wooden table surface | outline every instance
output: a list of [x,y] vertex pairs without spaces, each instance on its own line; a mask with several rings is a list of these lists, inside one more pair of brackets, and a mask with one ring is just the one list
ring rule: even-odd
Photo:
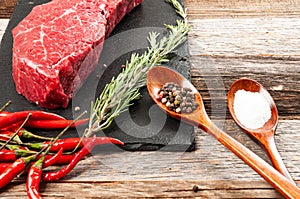
[[[279,112],[279,123],[275,137],[278,149],[287,167],[299,187],[300,184],[300,79],[300,0],[246,0],[242,1],[232,0],[227,1],[211,0],[185,0],[189,21],[193,28],[189,35],[192,82],[200,92],[204,99],[206,108],[213,121],[217,123],[219,127],[269,162],[261,147],[241,131],[229,116],[226,106],[226,97],[228,88],[234,80],[243,77],[249,77],[258,81],[268,89],[276,102]],[[193,152],[129,152],[97,154],[80,162],[69,176],[55,183],[41,183],[41,193],[46,198],[64,198],[131,197],[137,198],[142,197],[180,198],[187,197],[214,198],[281,198],[281,195],[238,158],[207,134],[200,130],[196,130],[196,137],[197,149]],[[0,191],[0,198],[26,198],[25,186],[22,180],[17,180],[5,189]],[[4,31],[17,0],[0,0],[0,38]]]

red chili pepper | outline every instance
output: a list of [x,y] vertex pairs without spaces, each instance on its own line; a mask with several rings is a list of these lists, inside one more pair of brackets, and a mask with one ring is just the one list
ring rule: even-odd
[[25,127],[43,129],[49,129],[47,130],[56,129],[62,129],[67,127],[73,122],[75,123],[71,125],[70,128],[74,128],[74,127],[82,125],[88,122],[90,120],[87,118],[85,119],[79,120],[75,122],[72,120],[30,120],[24,125]]
[[0,173],[1,173],[10,166],[13,164],[9,162],[3,162],[1,163],[0,164]]
[[11,136],[9,135],[14,134],[10,131],[4,130],[6,131],[0,131],[0,135]]
[[19,156],[20,157],[25,157],[33,154],[32,153],[31,151],[16,149],[17,150],[12,150],[2,149],[0,152],[0,162],[12,162],[17,160]]
[[2,115],[4,116],[0,117],[0,129],[2,129],[8,127],[12,125],[23,121],[27,118],[30,113],[31,115],[31,120],[66,120],[63,117],[53,113],[41,111],[19,111],[21,112],[7,113],[2,113]]
[[31,156],[29,157],[23,157],[18,159],[10,166],[3,171],[4,172],[0,174],[0,189],[2,188],[11,182],[17,175],[21,173],[35,156]]
[[0,158],[1,162],[10,162],[14,161],[18,158],[14,151],[9,150],[5,149],[2,149],[0,152]]
[[4,117],[8,115],[9,114],[11,113],[7,111],[1,111],[0,113],[0,117]]
[[[61,158],[58,158],[54,164],[55,165],[64,165],[69,164],[72,159],[74,158],[75,154],[63,154],[59,157]],[[50,159],[54,157],[51,155],[46,155],[45,160],[46,162],[49,158]]]
[[15,132],[19,129],[21,124],[22,124],[23,121],[22,121],[18,123],[16,123],[1,129],[1,132],[10,131],[11,132]]
[[32,115],[33,120],[34,119],[41,120],[66,120],[65,118],[57,114],[49,112],[37,110],[27,110],[23,111],[15,112],[10,112],[4,111],[0,112],[0,117],[5,117],[11,114],[15,114],[16,113],[21,114],[25,114],[26,116],[26,118],[29,113],[33,114]]
[[72,171],[72,170],[82,158],[86,156],[93,148],[96,144],[96,137],[93,138],[88,140],[88,141],[82,149],[76,153],[76,154],[70,163],[64,167],[57,171],[51,172],[44,173],[42,177],[43,181],[56,181],[62,178],[70,172]]
[[63,149],[62,147],[54,156],[50,156],[52,157],[46,159],[46,157],[44,157],[43,169],[44,168],[46,168],[54,164],[62,157]]
[[[64,151],[72,150],[76,148],[74,147],[82,147],[84,142],[88,142],[88,141],[93,138],[84,138],[81,142],[81,138],[64,138],[66,139],[61,139],[56,141],[51,148],[50,151],[57,151],[61,149],[59,148],[63,148]],[[97,137],[96,136],[95,141],[97,144],[108,144],[110,143],[115,144],[124,145],[124,143],[117,139],[108,137]],[[40,150],[41,149],[48,146],[51,143],[48,141],[41,143],[31,143],[29,147]]]
[[[46,168],[50,166],[55,165],[67,164],[74,158],[74,154],[66,155],[62,155],[63,150],[61,149],[53,156],[49,155],[45,156],[45,159],[43,164],[43,168]],[[12,162],[16,160],[17,158],[17,156],[14,160],[13,158],[12,161],[4,162],[0,162],[0,173],[1,173],[8,167],[12,165]],[[42,157],[41,155],[40,158]]]
[[33,199],[42,199],[42,197],[39,192],[39,187],[41,179],[42,174],[43,162],[45,157],[43,155],[40,159],[31,166],[28,172],[28,176],[26,182],[26,189],[28,197],[28,198]]
[[[2,134],[1,132],[0,136],[0,140],[7,141],[10,137],[11,134],[5,133]],[[10,131],[9,133],[11,133]]]
[[[61,155],[59,157],[58,153],[55,155],[56,157],[50,155],[46,155],[45,158],[44,162],[43,167],[44,168],[48,167],[52,165],[65,165],[70,163],[72,159],[74,159],[75,154]],[[4,162],[0,162],[0,173],[1,173],[7,168],[13,164],[13,163],[17,158],[16,156],[16,158],[11,160],[11,161]],[[46,161],[51,161],[51,164],[50,162],[46,163],[48,162]]]
[[16,112],[17,113],[12,113],[7,115],[7,116],[4,117],[0,117],[0,129],[8,127],[16,123],[22,122],[23,121],[27,118],[28,114],[26,116],[24,113]]

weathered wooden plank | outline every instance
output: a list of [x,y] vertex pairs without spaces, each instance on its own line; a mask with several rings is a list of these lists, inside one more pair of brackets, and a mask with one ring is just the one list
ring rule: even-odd
[[0,18],[10,18],[10,17],[13,12],[15,6],[17,2],[17,0],[1,0],[0,3]]
[[[300,87],[298,83],[300,80],[300,40],[297,35],[300,29],[300,21],[296,18],[248,18],[246,19],[204,19],[190,20],[193,28],[190,34],[190,47],[192,70],[191,68],[192,80],[193,83],[201,93],[208,112],[213,117],[219,117],[224,115],[227,109],[226,104],[227,91],[234,80],[243,77],[248,77],[256,80],[263,84],[270,92],[278,106],[279,114],[283,119],[295,118],[300,118]],[[225,117],[229,118],[228,113]]]
[[273,1],[265,0],[242,0],[244,1],[231,0],[185,0],[189,15],[189,19],[210,18],[246,18],[259,16],[260,17],[270,16],[273,17],[298,17],[300,14],[299,6],[300,8],[300,0],[271,0]]
[[[204,181],[196,180],[184,181],[178,180],[180,181],[114,181],[106,182],[84,183],[49,183],[41,185],[41,192],[43,197],[48,199],[55,198],[66,198],[70,199],[83,198],[143,198],[193,198],[197,197],[202,198],[256,198],[258,195],[262,198],[282,198],[277,192],[270,188],[269,184],[259,181],[246,181],[241,183],[240,181],[229,181],[225,180],[221,181]],[[24,184],[17,184],[15,185],[11,185],[7,191],[3,192],[1,196],[8,199],[17,198],[21,199],[26,198],[26,194]]]
[[[277,60],[283,60],[300,61],[300,40],[298,36],[300,28],[300,22],[299,18],[250,18],[242,19],[203,19],[191,20],[190,23],[193,27],[192,31],[189,36],[191,45],[190,51],[192,55],[200,55],[215,56],[234,59],[243,58],[252,59]],[[268,68],[263,68],[263,70],[268,71]]]

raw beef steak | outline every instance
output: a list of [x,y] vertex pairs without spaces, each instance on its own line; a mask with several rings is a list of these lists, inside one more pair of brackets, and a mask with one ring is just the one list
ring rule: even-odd
[[95,67],[98,62],[104,40],[111,32],[117,23],[129,12],[144,0],[53,0],[48,3],[34,7],[30,14],[17,25],[12,31],[14,42],[13,46],[12,69],[12,73],[17,92],[25,96],[28,100],[37,104],[41,107],[52,109],[61,107],[66,108],[70,100],[75,93]]

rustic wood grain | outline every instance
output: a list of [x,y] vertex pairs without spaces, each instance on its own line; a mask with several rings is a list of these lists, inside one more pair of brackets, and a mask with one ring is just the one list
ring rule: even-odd
[[[258,194],[262,198],[282,198],[279,194],[271,190],[269,185],[260,181],[245,181],[241,183],[240,181],[230,181],[226,180],[222,181],[183,181],[124,181],[118,182],[114,181],[108,182],[81,183],[76,182],[68,183],[53,183],[43,184],[41,187],[41,193],[43,197],[51,199],[56,198],[80,199],[83,198],[100,198],[99,193],[101,191],[101,198],[196,198],[194,197],[203,198],[242,198],[256,198]],[[16,198],[20,199],[27,198],[24,186],[21,184],[12,184],[9,188],[14,189],[14,192],[9,191],[3,192],[3,197],[9,199]],[[75,195],[74,190],[79,190]]]
[[[262,83],[270,92],[278,106],[280,119],[275,138],[279,152],[292,176],[300,187],[300,155],[299,151],[300,141],[300,88],[299,84],[300,76],[300,40],[299,36],[300,28],[300,1],[262,0],[227,1],[213,0],[185,0],[188,11],[189,22],[193,27],[189,36],[192,81],[202,95],[208,113],[220,127],[268,162],[267,158],[260,146],[238,128],[231,119],[228,113],[226,105],[226,93],[231,83],[236,79],[242,77],[250,77]],[[67,177],[57,183],[43,183],[41,187],[42,195],[46,198],[93,198],[102,197],[106,198],[115,197],[141,198],[148,197],[171,198],[197,197],[202,198],[281,198],[279,194],[257,174],[229,151],[208,135],[201,131],[196,131],[196,139],[197,149],[193,152],[169,152],[165,151],[149,152],[105,152],[101,151],[82,161],[76,167]],[[0,192],[0,198],[26,198],[23,176],[8,187]],[[0,0],[0,18],[9,18],[16,0]],[[0,36],[7,21],[0,20]]]
[[0,3],[0,18],[10,18],[11,15],[17,2],[17,0],[1,0]]
[[240,0],[242,1],[234,0],[185,0],[187,8],[189,12],[189,19],[210,18],[216,18],[220,19],[225,18],[240,18],[261,17],[259,18],[268,17],[283,17],[287,18],[292,17],[299,17],[300,13],[299,6],[300,8],[300,0]]
[[[203,19],[191,20],[190,22],[193,27],[193,31],[190,35],[192,45],[190,49],[192,55],[205,55],[236,59],[237,58],[252,59],[279,60],[300,61],[300,41],[297,35],[300,29],[300,25],[299,18],[279,18],[269,17],[267,18],[228,19]],[[269,68],[263,68],[265,72]]]

